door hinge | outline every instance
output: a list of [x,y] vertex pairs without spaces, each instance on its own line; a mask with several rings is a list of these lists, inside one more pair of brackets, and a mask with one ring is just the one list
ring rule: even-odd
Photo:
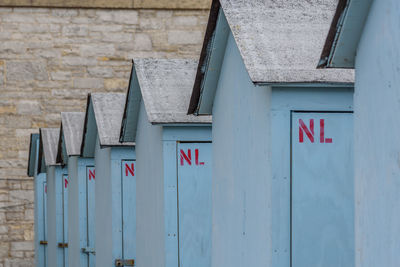
[[43,240],[38,243],[41,245],[47,245],[48,243],[48,241],[43,241]]
[[134,260],[132,259],[125,260],[119,259],[118,258],[115,262],[115,266],[134,266]]
[[82,253],[93,254],[95,255],[95,249],[90,247],[85,247],[87,248],[83,248],[81,249]]
[[68,243],[58,243],[58,247],[61,248],[68,248]]

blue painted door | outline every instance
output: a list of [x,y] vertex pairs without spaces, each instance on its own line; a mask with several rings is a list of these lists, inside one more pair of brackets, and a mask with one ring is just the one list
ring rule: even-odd
[[95,256],[94,252],[95,248],[95,166],[89,166],[85,169],[87,170],[86,181],[86,206],[87,216],[86,215],[87,222],[87,249],[86,249],[88,257],[88,267],[95,267]]
[[292,150],[291,223],[292,255],[292,267],[354,267],[354,193],[353,170],[353,113],[328,113],[324,112],[318,113],[292,112],[292,132],[291,136]]
[[[68,244],[68,190],[68,177],[67,175],[63,175],[62,192],[62,215],[63,225],[62,229],[63,235],[63,242],[64,244]],[[68,247],[64,245],[63,262],[63,266],[66,267],[68,266]]]
[[211,200],[212,150],[211,143],[178,143],[178,221],[179,267],[199,267],[210,266],[211,262],[211,205]]
[[[43,182],[42,187],[43,202],[42,203],[42,213],[41,215],[43,220],[42,221],[42,230],[41,230],[43,234],[41,239],[39,240],[44,240],[42,241],[47,242],[47,183],[45,182]],[[43,267],[46,267],[47,265],[47,245],[44,245],[43,252],[43,256],[40,262],[43,262]]]
[[135,160],[122,160],[122,179],[121,183],[122,215],[122,258],[125,260],[134,260],[136,257],[136,179]]

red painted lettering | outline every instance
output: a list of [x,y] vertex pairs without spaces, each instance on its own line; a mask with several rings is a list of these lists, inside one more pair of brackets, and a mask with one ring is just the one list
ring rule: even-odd
[[320,119],[320,143],[332,143],[332,138],[325,138],[324,125],[324,119]]
[[47,184],[45,187],[45,192],[47,195]]
[[304,131],[309,139],[310,139],[311,143],[314,143],[314,119],[310,119],[310,125],[309,130],[303,121],[302,119],[299,119],[299,125],[300,123],[299,130],[299,142],[302,143],[304,142]]
[[136,176],[134,174],[134,162],[133,164],[132,162],[130,167],[126,162],[125,167],[125,174],[127,177],[129,172],[132,176]]
[[195,149],[195,164],[198,165],[204,165],[204,162],[199,162],[199,149]]
[[68,186],[68,179],[66,177],[64,180],[65,184],[65,188],[69,187]]
[[94,181],[95,179],[95,170],[93,170],[93,171],[89,169],[89,180],[93,179]]
[[186,155],[185,153],[181,148],[180,153],[180,165],[183,166],[184,164],[184,160],[186,161],[188,165],[191,165],[191,149],[188,149],[188,153]]

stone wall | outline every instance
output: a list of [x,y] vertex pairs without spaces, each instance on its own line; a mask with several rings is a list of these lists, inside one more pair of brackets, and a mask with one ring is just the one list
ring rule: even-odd
[[60,111],[84,111],[87,93],[96,91],[125,92],[127,88],[132,57],[198,58],[208,15],[208,10],[138,9],[128,10],[112,9],[15,8],[2,7],[0,11],[0,203],[0,267],[11,266],[32,266],[34,254],[33,249],[33,180],[25,175],[28,156],[29,134],[38,131],[39,127],[59,127]]

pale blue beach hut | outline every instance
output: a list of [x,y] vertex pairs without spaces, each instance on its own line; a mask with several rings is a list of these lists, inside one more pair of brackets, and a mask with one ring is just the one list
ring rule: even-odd
[[125,94],[119,93],[95,93],[88,96],[81,150],[81,156],[85,158],[94,158],[96,179],[95,188],[95,255],[97,266],[134,266],[136,254],[136,197],[136,181],[135,152],[134,143],[119,143],[119,137],[125,101]]
[[56,159],[58,143],[60,132],[60,128],[40,128],[40,135],[39,160],[39,173],[46,172],[47,184],[47,236],[48,240],[47,251],[47,258],[48,266],[61,267],[68,267],[68,221],[67,214],[68,205],[67,201],[68,197],[68,182],[67,169],[56,163]]
[[336,8],[337,0],[316,1],[300,0],[279,1],[267,0],[246,1],[242,0],[214,0],[212,6],[188,113],[200,116],[212,114],[213,169],[212,198],[213,203],[212,258],[211,266],[248,266],[303,267],[322,266],[327,267],[354,266],[355,259],[354,238],[353,131],[353,91],[354,73],[350,70],[316,69],[328,30]]
[[31,134],[30,139],[29,155],[28,166],[28,171],[27,173],[29,177],[33,177],[34,181],[34,227],[35,237],[34,241],[35,253],[35,262],[36,266],[40,266],[47,267],[47,230],[46,201],[47,197],[46,172],[39,173],[38,169],[39,155],[39,134]]
[[95,180],[94,159],[80,157],[80,151],[82,140],[85,117],[85,112],[61,112],[61,128],[58,146],[57,163],[68,166],[68,200],[68,261],[70,266],[81,267],[95,267],[95,256],[94,252],[95,244]]
[[197,60],[135,59],[126,102],[121,138],[122,142],[135,142],[137,159],[136,219],[137,223],[136,232],[137,266],[158,267],[190,267],[211,266],[211,168],[212,164],[211,145],[211,116],[199,117],[186,114],[196,71]]

